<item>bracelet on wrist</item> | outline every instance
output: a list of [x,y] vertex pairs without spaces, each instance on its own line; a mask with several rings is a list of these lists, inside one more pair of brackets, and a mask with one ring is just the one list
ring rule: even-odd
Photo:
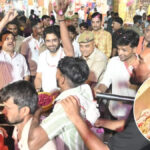
[[57,20],[60,22],[66,21],[64,19],[62,20]]

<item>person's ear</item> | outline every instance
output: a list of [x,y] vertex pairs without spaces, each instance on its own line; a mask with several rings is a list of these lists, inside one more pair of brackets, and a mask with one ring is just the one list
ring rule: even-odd
[[32,30],[35,35],[36,31],[36,27],[34,27],[36,26],[32,27]]
[[61,75],[60,82],[60,83],[62,86],[65,82],[65,76],[63,75]]
[[30,114],[30,108],[26,106],[24,108],[23,106],[20,110],[21,115],[24,117]]

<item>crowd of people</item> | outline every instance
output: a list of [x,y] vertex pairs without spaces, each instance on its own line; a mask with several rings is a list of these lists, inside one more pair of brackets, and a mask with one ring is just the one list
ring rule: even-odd
[[[134,25],[126,28],[122,19],[114,12],[109,13],[105,19],[106,26],[104,26],[102,16],[95,8],[91,15],[89,8],[86,19],[84,16],[84,7],[77,13],[72,16],[70,22],[66,19],[65,14],[69,5],[70,1],[59,0],[53,7],[56,14],[56,19],[52,13],[50,16],[44,14],[41,19],[35,14],[33,9],[29,18],[25,16],[19,16],[16,10],[12,9],[1,19],[0,24],[0,101],[4,104],[4,108],[3,112],[10,124],[15,126],[13,133],[14,144],[15,150],[30,150],[47,149],[58,150],[84,150],[88,149],[93,150],[146,150],[150,148],[150,144],[148,140],[144,138],[136,126],[133,115],[133,104],[129,104],[119,101],[110,101],[108,107],[111,117],[106,119],[101,117],[101,110],[98,109],[98,105],[95,99],[96,93],[103,93],[110,92],[117,95],[135,97],[139,87],[144,81],[150,77],[150,15],[145,19],[145,12],[141,15],[137,12],[133,19]],[[39,120],[42,110],[38,108],[38,92],[47,92],[51,93],[57,90],[61,93],[55,100],[52,112],[44,119],[40,122]],[[111,130],[115,132],[105,143],[99,138],[95,134],[91,129],[91,126],[99,128],[100,127]]]

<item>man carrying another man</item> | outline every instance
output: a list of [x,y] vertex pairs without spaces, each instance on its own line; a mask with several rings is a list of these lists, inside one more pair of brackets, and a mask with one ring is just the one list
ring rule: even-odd
[[[122,125],[126,128],[121,132],[117,133],[110,138],[107,145],[105,144],[98,138],[91,131],[81,117],[79,111],[80,109],[78,104],[75,98],[74,97],[70,97],[61,102],[61,105],[62,103],[64,109],[67,114],[68,118],[72,121],[79,132],[81,136],[89,150],[146,150],[150,149],[150,144],[148,140],[141,134],[136,125],[133,116],[133,111],[131,111],[131,112],[128,119],[124,125]],[[139,63],[135,68],[133,72],[133,75],[131,79],[132,83],[140,85],[147,79],[150,77],[150,50],[148,49],[144,49],[139,56]]]

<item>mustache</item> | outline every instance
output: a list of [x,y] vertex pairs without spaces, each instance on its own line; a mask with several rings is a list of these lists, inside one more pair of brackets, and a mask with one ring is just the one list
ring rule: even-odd
[[57,52],[57,51],[60,47],[62,45],[59,45],[54,49],[53,50],[49,47],[47,47],[48,50],[53,53]]
[[6,44],[8,45],[14,45],[13,42],[11,43]]

